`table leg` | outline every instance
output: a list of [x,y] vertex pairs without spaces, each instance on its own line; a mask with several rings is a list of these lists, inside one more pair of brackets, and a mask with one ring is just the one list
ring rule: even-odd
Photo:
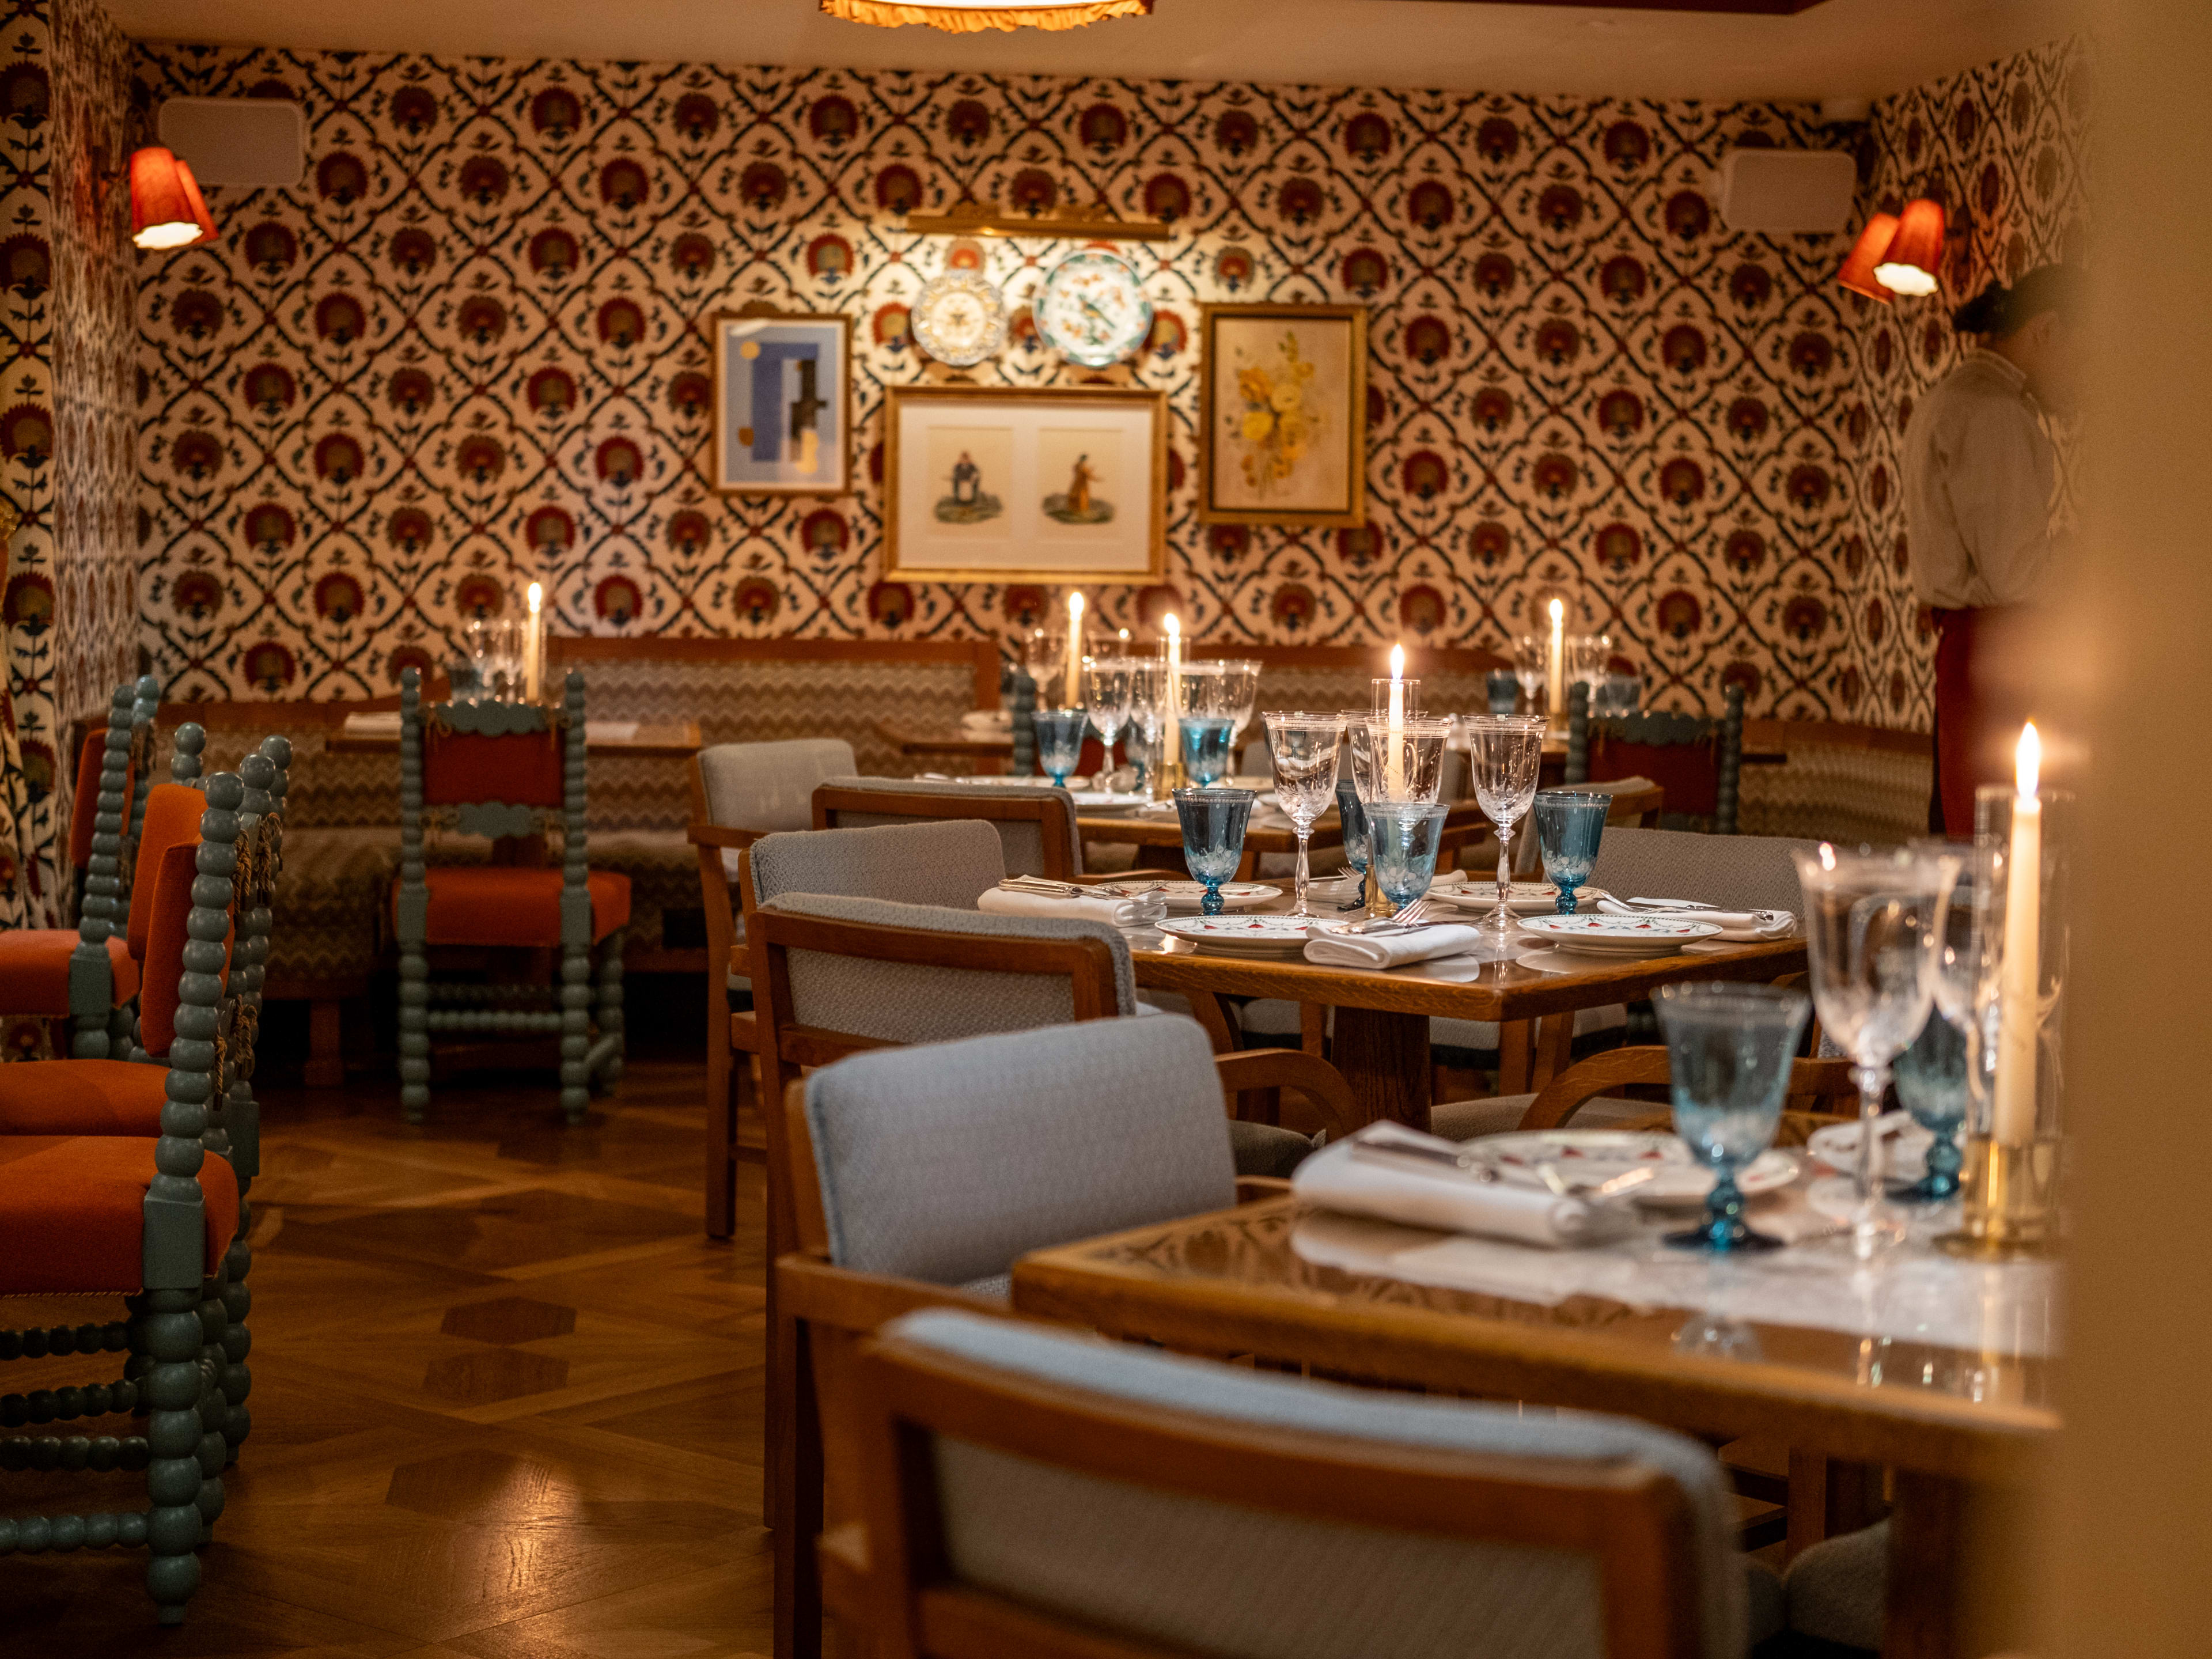
[[1503,1022],[1500,1026],[1499,1056],[1498,1091],[1501,1096],[1534,1092],[1534,1086],[1530,1079],[1534,1063],[1534,1021],[1523,1019]]
[[1389,1119],[1425,1132],[1429,1129],[1432,1085],[1428,1016],[1340,1006],[1336,1009],[1332,1057],[1371,1121]]
[[1881,1517],[1881,1471],[1878,1467],[1832,1460],[1818,1452],[1792,1450],[1788,1455],[1786,1556],[1791,1559],[1810,1545],[1870,1525]]
[[1885,1659],[1953,1659],[1958,1650],[1961,1579],[1966,1565],[1963,1547],[1966,1490],[1956,1480],[1899,1469],[1894,1472],[1894,1500],[1890,1526],[1882,1652]]
[[1528,1086],[1531,1091],[1541,1091],[1560,1073],[1571,1065],[1575,1015],[1571,1012],[1545,1017],[1536,1024],[1534,1045],[1533,1066]]

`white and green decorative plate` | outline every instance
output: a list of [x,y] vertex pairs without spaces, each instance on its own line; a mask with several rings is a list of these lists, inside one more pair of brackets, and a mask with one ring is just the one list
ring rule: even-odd
[[1715,938],[1724,930],[1717,924],[1673,916],[1616,916],[1596,913],[1563,917],[1555,914],[1521,917],[1522,933],[1537,935],[1559,948],[1592,955],[1633,958],[1656,957],[1677,952],[1686,945]]
[[917,342],[935,359],[953,367],[969,367],[995,355],[1004,348],[1008,329],[1008,317],[1001,290],[978,272],[969,270],[948,270],[924,284],[911,311],[909,323]]
[[1171,917],[1160,925],[1164,934],[1186,940],[1203,953],[1243,957],[1288,958],[1302,957],[1312,920],[1276,914]]
[[[1440,880],[1431,885],[1431,895],[1440,900],[1464,908],[1488,911],[1497,904],[1497,892],[1494,881],[1485,877],[1449,885]],[[1509,909],[1518,916],[1556,915],[1556,887],[1547,882],[1515,882],[1510,886]],[[1577,911],[1593,910],[1598,899],[1605,896],[1604,890],[1586,885],[1577,890]]]
[[[1281,888],[1266,884],[1232,881],[1223,883],[1220,891],[1225,910],[1246,910],[1281,896]],[[1157,885],[1166,899],[1170,915],[1197,915],[1206,890],[1204,883],[1196,881],[1165,881]],[[1133,878],[1128,884],[1136,884]]]
[[1092,248],[1070,252],[1048,271],[1033,303],[1033,315],[1041,337],[1069,362],[1087,368],[1103,368],[1131,356],[1143,345],[1152,329],[1154,311],[1134,270],[1118,256]]

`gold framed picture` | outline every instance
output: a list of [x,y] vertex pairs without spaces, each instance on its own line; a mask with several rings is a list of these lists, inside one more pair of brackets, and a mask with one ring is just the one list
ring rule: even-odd
[[1131,582],[1158,580],[1164,568],[1168,410],[1166,392],[1115,386],[1027,388],[931,384],[890,387],[885,400],[885,578],[967,581]]
[[1364,523],[1367,310],[1355,306],[1221,303],[1201,307],[1202,357],[1199,517],[1201,522],[1345,529]]
[[841,495],[852,490],[852,318],[844,314],[782,314],[750,307],[742,313],[719,313],[712,319],[714,379],[711,465],[714,488],[718,493],[740,495]]

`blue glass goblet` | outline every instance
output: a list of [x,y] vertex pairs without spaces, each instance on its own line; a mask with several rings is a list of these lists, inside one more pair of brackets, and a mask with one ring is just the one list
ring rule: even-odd
[[1183,766],[1187,776],[1194,787],[1212,787],[1228,772],[1235,721],[1232,715],[1183,715],[1179,721]]
[[1082,708],[1039,709],[1032,715],[1040,764],[1055,787],[1064,787],[1066,780],[1079,762],[1088,720],[1088,711]]
[[1654,1001],[1669,1051],[1670,1082],[1675,1131],[1716,1176],[1703,1225],[1665,1237],[1668,1245],[1720,1252],[1778,1248],[1781,1241],[1753,1231],[1743,1217],[1745,1199],[1737,1181],[1737,1172],[1766,1150],[1776,1135],[1796,1048],[1809,1014],[1809,1000],[1801,992],[1754,985],[1690,983],[1661,987]]
[[1908,1202],[1938,1202],[1958,1196],[1962,1156],[1955,1139],[1964,1124],[1968,1103],[1968,1046],[1966,1035],[1939,1009],[1932,1013],[1917,1039],[1893,1062],[1893,1075],[1900,1099],[1915,1122],[1935,1136],[1926,1156],[1926,1173],[1919,1182],[1889,1188],[1889,1197]]
[[1238,788],[1185,787],[1173,792],[1181,825],[1185,858],[1191,876],[1205,883],[1207,890],[1201,902],[1202,915],[1217,916],[1223,910],[1219,885],[1234,874],[1241,861],[1249,821],[1256,792]]
[[1509,715],[1516,713],[1520,688],[1518,678],[1510,670],[1492,671],[1486,678],[1486,694],[1487,710],[1490,714]]
[[1558,890],[1554,908],[1559,915],[1572,915],[1577,907],[1577,890],[1591,875],[1613,799],[1603,793],[1547,789],[1534,795],[1532,812],[1545,874]]
[[1449,805],[1440,803],[1378,802],[1366,805],[1370,852],[1378,890],[1399,910],[1426,895],[1431,886]]

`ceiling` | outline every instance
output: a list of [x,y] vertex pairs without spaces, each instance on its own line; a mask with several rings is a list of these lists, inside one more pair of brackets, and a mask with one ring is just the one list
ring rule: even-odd
[[2077,24],[2074,0],[1826,0],[1794,15],[1698,15],[1552,3],[1468,3],[1466,0],[1158,0],[1153,16],[1112,21],[1076,32],[954,36],[915,27],[890,31],[830,20],[807,0],[104,0],[126,33],[139,39],[463,55],[1059,74],[1651,97],[1808,99],[1881,95],[2058,37]]

